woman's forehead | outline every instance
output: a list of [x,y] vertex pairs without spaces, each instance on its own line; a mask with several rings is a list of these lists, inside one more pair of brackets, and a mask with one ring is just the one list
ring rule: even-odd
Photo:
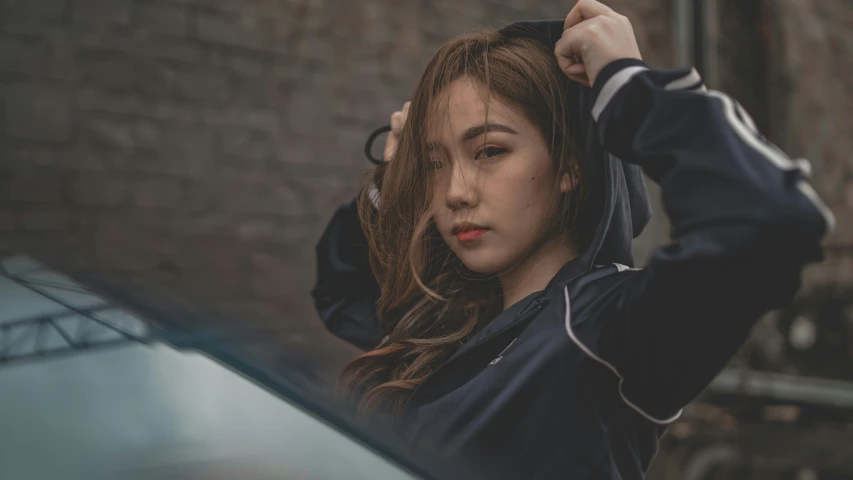
[[522,115],[502,100],[498,95],[490,94],[489,89],[481,83],[468,77],[463,77],[450,83],[434,99],[428,113],[429,120],[425,130],[426,135],[431,142],[464,141],[464,133],[476,127],[487,124],[500,124],[509,127],[517,132],[524,129],[526,121]]

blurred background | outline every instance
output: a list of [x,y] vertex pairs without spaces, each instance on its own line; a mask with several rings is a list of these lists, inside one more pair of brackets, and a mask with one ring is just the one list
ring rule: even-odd
[[[353,197],[370,166],[362,153],[365,137],[406,101],[428,59],[445,40],[472,27],[565,16],[573,2],[534,0],[3,0],[0,60],[0,250],[5,255],[24,253],[56,268],[110,279],[128,292],[156,287],[230,319],[225,325],[260,332],[251,343],[222,336],[261,372],[303,379],[321,390],[328,388],[341,366],[359,352],[327,333],[314,312],[309,293],[315,278],[314,245],[335,207]],[[613,0],[605,2],[631,19],[645,59],[656,67],[696,65],[709,87],[729,93],[744,105],[764,133],[793,157],[806,157],[813,165],[812,184],[835,213],[839,225],[827,242],[827,262],[807,269],[801,293],[790,308],[766,316],[733,363],[669,431],[649,479],[853,479],[853,223],[853,171],[851,126],[853,115],[853,4],[848,0]],[[4,360],[0,350],[0,398],[19,396],[14,402],[0,400],[0,465],[23,429],[36,429],[38,423],[15,422],[31,398],[57,398],[83,388],[87,402],[121,403],[107,380],[97,388],[73,381],[109,364],[113,376],[147,364],[143,357],[116,361],[93,351],[70,373],[58,373],[77,357]],[[668,241],[668,225],[657,203],[657,217],[636,243],[640,264],[652,249]],[[229,390],[211,374],[208,385],[222,403],[218,416],[237,411],[261,419],[265,411],[228,397]],[[14,282],[0,283],[0,308],[11,321],[27,316],[11,309]],[[156,368],[162,381],[178,384],[193,371],[163,367]],[[178,318],[185,328],[208,328],[206,316]],[[188,405],[168,413],[178,415],[194,408]],[[72,408],[59,401],[45,409]]]

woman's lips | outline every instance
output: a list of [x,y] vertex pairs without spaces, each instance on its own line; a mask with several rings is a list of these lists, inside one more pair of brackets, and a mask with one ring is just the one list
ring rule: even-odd
[[483,235],[487,230],[482,228],[477,228],[458,232],[456,235],[459,241],[466,242],[475,240]]

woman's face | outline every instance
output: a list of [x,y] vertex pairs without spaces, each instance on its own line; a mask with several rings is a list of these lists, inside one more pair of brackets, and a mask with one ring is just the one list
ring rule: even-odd
[[440,122],[427,138],[437,176],[431,208],[434,220],[443,239],[468,268],[479,273],[500,273],[522,262],[545,234],[548,211],[557,194],[556,189],[566,193],[570,188],[567,176],[558,185],[550,154],[543,135],[537,127],[518,112],[492,95],[488,105],[488,123],[486,118],[485,87],[468,77],[462,77],[447,86],[438,100],[445,109]]

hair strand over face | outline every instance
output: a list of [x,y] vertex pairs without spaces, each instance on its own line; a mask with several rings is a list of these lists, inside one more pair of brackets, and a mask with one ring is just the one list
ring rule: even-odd
[[366,185],[358,204],[361,223],[369,244],[371,265],[380,286],[381,295],[377,305],[377,315],[387,336],[374,350],[362,354],[347,365],[339,377],[338,390],[363,416],[388,416],[398,419],[410,395],[428,376],[502,309],[501,288],[496,278],[480,279],[466,273],[467,269],[442,240],[430,214],[433,176],[429,163],[430,153],[424,133],[441,122],[441,94],[451,82],[467,76],[485,87],[487,92],[513,108],[538,127],[549,147],[556,179],[568,174],[575,189],[555,199],[549,217],[552,222],[546,231],[572,236],[576,245],[583,248],[588,244],[589,232],[577,231],[574,227],[585,191],[583,166],[572,139],[570,115],[577,90],[560,70],[550,48],[532,38],[508,37],[498,30],[488,29],[458,37],[441,48],[430,61],[413,94],[409,113],[394,160],[376,168],[371,180],[381,192],[381,203],[378,209],[370,203]]

